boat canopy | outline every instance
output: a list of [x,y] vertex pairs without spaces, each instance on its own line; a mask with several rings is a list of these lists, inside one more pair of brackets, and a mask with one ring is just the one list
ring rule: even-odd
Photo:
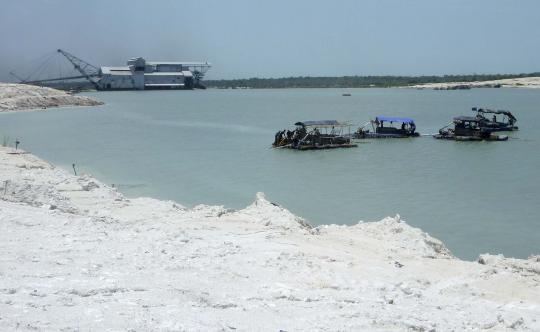
[[474,122],[479,122],[479,119],[475,117],[467,116],[457,116],[459,117],[454,117],[454,121]]
[[503,110],[493,110],[480,108],[474,107],[473,106],[472,111],[474,111],[480,113],[500,114],[506,115],[509,118],[516,120],[516,119],[511,112]]
[[349,125],[345,123],[341,123],[335,120],[320,120],[316,121],[307,121],[299,122],[295,123],[296,126],[300,126],[309,127],[313,126],[314,127],[330,127],[343,126],[347,126]]
[[397,122],[409,124],[413,124],[414,122],[415,121],[411,118],[395,117],[379,116],[375,119],[379,121],[392,122]]

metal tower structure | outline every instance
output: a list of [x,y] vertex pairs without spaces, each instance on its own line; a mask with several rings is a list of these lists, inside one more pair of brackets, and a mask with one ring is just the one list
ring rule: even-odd
[[99,77],[100,71],[97,67],[61,49],[58,49],[57,52],[66,58],[81,75],[75,76],[60,77],[56,78],[51,78],[39,80],[35,80],[23,79],[19,76],[18,76],[13,72],[9,73],[18,79],[23,83],[28,84],[38,84],[42,83],[60,81],[80,79],[84,78],[90,82],[98,90],[98,85],[96,79],[94,78]]
[[93,78],[99,76],[99,68],[98,68],[75,56],[61,49],[56,50],[65,57],[71,62],[76,70],[81,73],[81,75],[87,79],[96,89],[100,89],[97,83]]

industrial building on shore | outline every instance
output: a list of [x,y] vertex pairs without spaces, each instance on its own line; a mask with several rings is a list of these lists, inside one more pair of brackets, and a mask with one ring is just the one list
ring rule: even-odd
[[202,87],[200,80],[202,76],[210,66],[210,63],[194,62],[147,62],[143,57],[138,57],[127,60],[127,66],[121,67],[100,67],[97,83],[99,90],[130,90],[134,89],[138,90],[151,89],[190,89]]
[[[46,78],[34,77],[35,72],[39,76],[42,72],[47,72],[46,67],[55,64],[51,55],[32,73],[25,79],[20,75],[12,71],[11,74],[18,79],[21,83],[39,85],[53,85],[57,86],[71,82],[86,80],[95,90],[138,90],[161,89],[206,89],[201,81],[211,64],[206,62],[169,61],[151,62],[139,57],[128,60],[126,66],[116,67],[105,66],[97,67],[59,48],[55,53],[67,59],[76,74],[66,75],[61,72],[54,78]],[[73,82],[73,86],[78,85]]]

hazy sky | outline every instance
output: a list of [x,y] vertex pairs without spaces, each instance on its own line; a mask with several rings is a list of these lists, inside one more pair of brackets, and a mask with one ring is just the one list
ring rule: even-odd
[[170,0],[139,1],[135,0],[0,0],[0,81],[9,79],[8,72],[58,48],[62,48],[96,65],[123,65],[129,57],[142,56],[150,60],[177,60],[210,61],[213,65],[206,78],[282,77],[286,76],[399,75],[485,73],[512,73],[540,71],[540,0],[341,0],[329,1],[307,0],[227,0],[176,1]]

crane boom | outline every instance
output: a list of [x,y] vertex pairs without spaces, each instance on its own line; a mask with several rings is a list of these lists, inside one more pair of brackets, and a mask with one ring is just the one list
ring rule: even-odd
[[16,74],[15,74],[12,70],[9,74],[16,78],[22,83],[26,83],[24,78],[22,78]]
[[99,86],[93,78],[99,75],[99,68],[98,68],[75,56],[61,49],[56,50],[65,57],[71,62],[76,70],[81,73],[81,75],[89,81],[95,88],[99,90]]

